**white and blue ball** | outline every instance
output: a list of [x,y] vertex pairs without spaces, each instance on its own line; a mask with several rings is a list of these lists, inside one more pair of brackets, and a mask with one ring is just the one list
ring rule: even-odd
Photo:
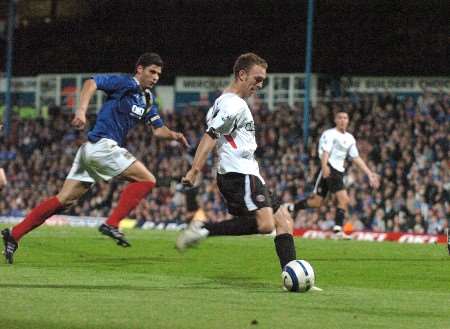
[[314,271],[312,267],[307,261],[303,260],[293,260],[286,265],[283,270],[282,275],[283,284],[285,288],[289,291],[294,292],[306,292],[314,286],[315,282],[315,275]]

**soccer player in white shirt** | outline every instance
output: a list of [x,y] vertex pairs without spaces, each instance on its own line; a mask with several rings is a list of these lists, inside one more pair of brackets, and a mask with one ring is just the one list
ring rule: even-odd
[[252,114],[244,98],[251,96],[261,87],[266,76],[267,62],[255,54],[248,53],[239,56],[234,65],[234,80],[231,84],[215,102],[209,111],[207,117],[207,130],[199,144],[191,168],[183,179],[183,184],[192,186],[201,171],[210,152],[217,146],[219,161],[217,177],[217,185],[226,202],[229,213],[233,215],[233,219],[215,223],[205,223],[193,221],[186,230],[181,233],[177,240],[176,245],[178,249],[182,250],[196,243],[207,236],[230,235],[243,235],[261,233],[270,233],[276,228],[275,245],[282,269],[289,261],[296,259],[296,255],[293,237],[293,220],[285,207],[281,207],[278,199],[268,191],[264,181],[260,174],[258,162],[254,159],[254,153],[257,147],[255,136],[255,128]]
[[370,170],[360,156],[356,145],[356,141],[352,134],[348,133],[347,129],[349,122],[349,117],[347,111],[340,110],[335,113],[335,121],[336,127],[325,131],[321,136],[319,142],[318,151],[321,162],[321,168],[317,175],[314,191],[313,195],[292,205],[287,208],[295,213],[301,209],[310,208],[317,208],[321,206],[328,193],[335,194],[337,201],[337,206],[334,230],[338,237],[344,237],[345,235],[342,231],[343,223],[349,202],[349,197],[345,188],[343,180],[345,171],[344,162],[348,157],[355,164],[368,176],[370,185],[377,189],[379,185],[379,176]]

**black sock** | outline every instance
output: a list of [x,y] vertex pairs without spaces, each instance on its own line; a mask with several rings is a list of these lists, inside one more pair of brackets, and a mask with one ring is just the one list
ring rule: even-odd
[[335,224],[341,226],[341,227],[343,226],[343,222],[345,217],[345,210],[341,208],[337,208],[336,213],[335,220]]
[[294,211],[297,212],[302,209],[304,209],[308,208],[307,201],[307,199],[306,199],[299,201],[294,204]]
[[230,220],[212,223],[205,223],[204,226],[209,232],[209,236],[226,235],[249,235],[258,233],[256,217],[252,216],[246,217],[235,217]]
[[285,265],[291,261],[296,259],[296,251],[294,241],[292,235],[288,233],[284,233],[276,236],[274,240],[277,254],[279,258],[281,269],[283,269]]

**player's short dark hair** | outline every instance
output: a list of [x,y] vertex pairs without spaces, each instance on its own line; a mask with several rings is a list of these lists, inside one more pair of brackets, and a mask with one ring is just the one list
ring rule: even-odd
[[235,62],[233,69],[234,75],[236,79],[239,75],[239,72],[242,70],[248,71],[255,65],[261,66],[267,69],[268,65],[268,64],[265,60],[254,53],[249,52],[251,53],[246,53],[239,56]]
[[342,107],[339,107],[338,109],[334,111],[334,116],[336,117],[338,114],[343,113],[347,114],[348,117],[350,117],[349,111],[346,109]]
[[137,60],[135,68],[136,68],[140,65],[144,67],[144,68],[149,66],[151,65],[155,65],[161,67],[163,67],[163,62],[160,56],[156,53],[150,52],[149,52],[142,54]]

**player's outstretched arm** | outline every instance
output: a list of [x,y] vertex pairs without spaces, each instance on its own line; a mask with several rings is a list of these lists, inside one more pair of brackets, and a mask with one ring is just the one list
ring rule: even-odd
[[191,169],[188,172],[182,180],[183,185],[193,186],[197,176],[202,169],[207,159],[209,154],[214,148],[218,140],[213,138],[207,133],[205,133],[200,142],[195,154]]
[[368,176],[370,185],[374,188],[378,188],[379,186],[379,175],[371,171],[362,159],[361,157],[357,157],[352,160],[367,176]]
[[72,125],[78,129],[84,129],[86,122],[86,114],[90,100],[95,93],[97,89],[96,83],[93,79],[89,79],[84,82],[82,89],[80,93],[80,105],[77,109],[74,117],[72,121]]
[[166,139],[176,140],[182,144],[186,147],[190,147],[190,146],[184,135],[181,133],[170,130],[167,126],[163,126],[159,128],[154,128],[154,134],[157,138]]

